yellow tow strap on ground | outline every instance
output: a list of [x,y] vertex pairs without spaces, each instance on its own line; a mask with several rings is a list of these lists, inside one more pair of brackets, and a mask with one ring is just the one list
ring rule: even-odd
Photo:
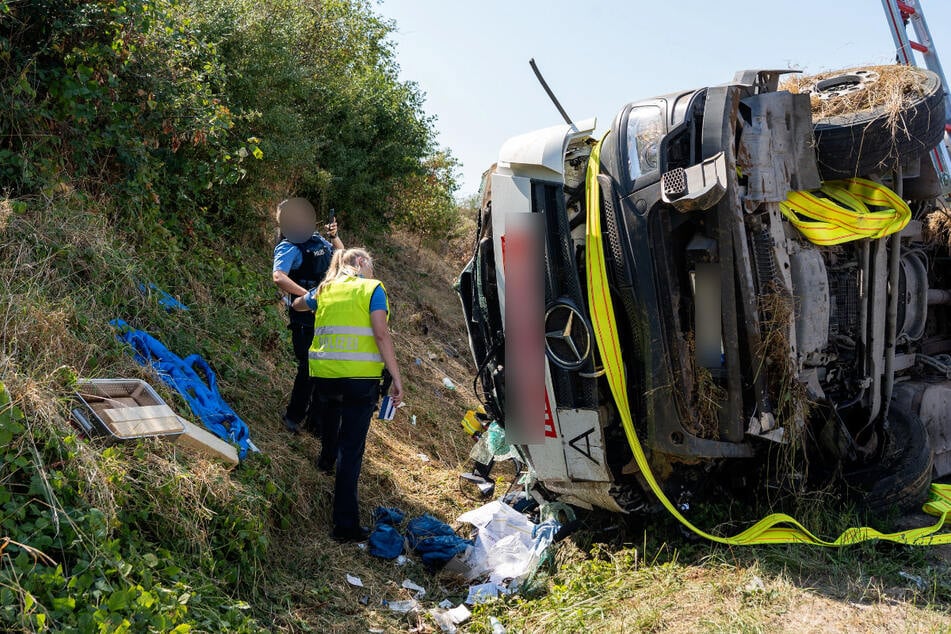
[[700,536],[719,543],[735,545],[802,543],[833,547],[848,545],[870,540],[883,540],[914,545],[934,545],[951,543],[951,533],[939,533],[951,512],[951,486],[932,485],[932,500],[925,506],[925,510],[939,516],[938,522],[931,526],[885,534],[869,527],[849,528],[833,541],[822,540],[811,533],[792,517],[784,514],[771,514],[735,536],[722,537],[705,532],[688,521],[667,497],[653,475],[634,428],[622,361],[616,322],[609,292],[600,214],[601,202],[597,177],[599,173],[601,141],[593,149],[589,160],[586,178],[587,214],[586,262],[589,308],[602,363],[630,446],[641,473],[653,492],[670,513],[686,527]]
[[780,209],[787,219],[812,242],[819,245],[832,245],[863,238],[880,238],[903,229],[911,217],[909,206],[895,193],[883,185],[861,178],[848,179],[824,182],[817,192],[793,191],[788,194],[786,201],[780,203]]

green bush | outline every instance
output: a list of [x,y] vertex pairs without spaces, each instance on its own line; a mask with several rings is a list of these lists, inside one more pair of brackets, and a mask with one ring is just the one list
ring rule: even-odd
[[[187,632],[193,628],[242,632],[262,631],[244,612],[244,605],[229,598],[207,574],[184,569],[168,549],[150,540],[131,519],[148,511],[135,501],[133,486],[124,487],[133,502],[112,522],[84,497],[82,484],[89,480],[79,471],[76,437],[51,434],[42,426],[28,422],[0,383],[0,536],[0,625],[4,630],[108,632],[139,631]],[[257,525],[245,529],[228,509],[219,509],[218,522],[232,522],[232,529],[258,531]],[[219,545],[213,550],[229,563],[229,547]],[[108,465],[119,449],[108,449],[102,454],[103,463]],[[201,595],[197,610],[192,606],[194,595]]]
[[[177,236],[226,233],[234,240],[259,240],[262,215],[280,199],[291,194],[312,198],[322,212],[336,206],[345,222],[382,227],[392,214],[388,205],[440,157],[433,149],[433,120],[422,112],[423,95],[413,83],[401,81],[389,36],[394,26],[377,16],[368,0],[89,0],[26,0],[0,5],[0,187],[20,196],[64,181],[91,194],[119,196],[124,219],[135,219],[137,235],[148,238],[157,226]],[[413,193],[443,201],[448,182]]]

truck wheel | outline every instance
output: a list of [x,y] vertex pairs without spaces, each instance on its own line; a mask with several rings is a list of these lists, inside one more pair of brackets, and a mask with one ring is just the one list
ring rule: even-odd
[[879,462],[850,473],[846,472],[845,477],[860,507],[876,515],[882,515],[894,509],[905,511],[919,507],[925,500],[931,481],[933,466],[933,454],[927,430],[920,418],[893,405],[889,409],[888,428],[883,437],[884,449]]
[[[897,115],[897,120],[884,106],[815,119],[814,128],[819,172],[823,180],[859,176],[890,168],[896,159],[917,158],[935,147],[943,138],[945,127],[945,117],[941,84],[936,74],[923,68],[908,71],[922,74],[921,95],[910,100]],[[859,70],[817,82],[814,92],[845,96],[849,91],[850,86],[865,84],[871,85],[877,82],[875,70]]]

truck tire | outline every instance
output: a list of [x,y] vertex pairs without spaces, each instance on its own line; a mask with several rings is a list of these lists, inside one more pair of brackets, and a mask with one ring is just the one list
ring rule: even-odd
[[[872,172],[891,168],[897,159],[917,158],[932,149],[942,140],[945,129],[945,117],[941,82],[935,73],[924,69],[915,69],[923,75],[922,95],[914,98],[902,110],[898,124],[893,131],[889,113],[881,106],[875,108],[813,120],[819,173],[823,180],[867,175]],[[828,79],[819,83],[825,85],[848,82],[854,73]]]
[[875,515],[884,515],[895,509],[905,511],[920,507],[925,500],[931,481],[933,466],[933,454],[927,430],[920,418],[905,410],[898,407],[893,403],[889,409],[888,428],[884,435],[884,449],[879,462],[852,473],[846,472],[845,476],[859,507]]

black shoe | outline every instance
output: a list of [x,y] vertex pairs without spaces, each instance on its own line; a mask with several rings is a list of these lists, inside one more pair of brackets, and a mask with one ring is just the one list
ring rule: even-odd
[[294,434],[299,433],[299,427],[297,423],[285,415],[282,420],[284,426],[286,430]]
[[369,538],[370,532],[366,527],[358,526],[353,527],[334,527],[331,534],[333,540],[339,542],[361,542],[365,541]]
[[324,462],[323,460],[319,460],[315,463],[318,470],[327,475],[333,476],[335,472],[335,465],[331,463]]

